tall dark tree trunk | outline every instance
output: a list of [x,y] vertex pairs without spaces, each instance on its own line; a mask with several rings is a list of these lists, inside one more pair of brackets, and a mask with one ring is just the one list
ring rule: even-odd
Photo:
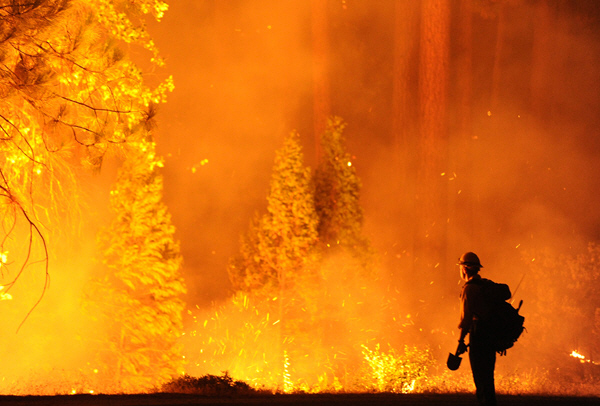
[[448,167],[447,87],[448,82],[450,10],[449,0],[422,0],[422,10],[419,75],[419,96],[420,140],[418,152],[419,156],[416,192],[416,215],[415,254],[418,258],[417,264],[426,278],[436,279],[435,270],[445,263],[447,224],[447,207]]
[[316,153],[316,160],[319,161],[321,155],[320,136],[325,131],[328,117],[331,113],[330,86],[328,73],[329,69],[328,59],[329,45],[327,2],[319,0],[311,0],[312,26],[313,68],[313,123]]
[[472,104],[473,82],[473,50],[472,46],[473,34],[473,19],[472,0],[459,0],[456,27],[456,40],[454,73],[452,83],[452,98],[455,102],[454,112],[451,127],[450,166],[456,173],[449,195],[450,218],[449,231],[453,235],[452,243],[449,242],[449,249],[458,256],[461,251],[467,251],[474,241],[473,212],[474,196],[472,192],[473,162],[472,158],[473,150]]

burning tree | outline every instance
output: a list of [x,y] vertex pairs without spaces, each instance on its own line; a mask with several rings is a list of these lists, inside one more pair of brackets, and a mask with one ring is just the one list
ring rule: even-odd
[[[307,296],[312,290],[306,286],[314,286],[317,278],[315,267],[315,248],[317,241],[317,217],[314,207],[314,201],[309,168],[304,168],[302,151],[297,133],[293,132],[285,139],[283,147],[276,154],[266,214],[254,221],[248,234],[243,240],[240,255],[232,261],[229,271],[234,290],[265,300],[271,299],[275,306],[270,309],[279,325],[280,345],[291,340],[294,332],[306,328],[303,324],[310,323],[314,316],[311,307],[312,301]],[[280,362],[280,369],[286,368],[285,354],[291,349],[287,348],[279,348],[278,352],[283,357]],[[305,309],[299,314],[298,309]]]
[[181,297],[186,291],[180,270],[182,260],[178,243],[174,239],[175,230],[167,208],[162,201],[162,177],[157,173],[163,162],[156,155],[154,142],[149,138],[136,144],[120,170],[115,189],[111,193],[111,206],[115,216],[114,221],[99,235],[99,242],[104,254],[105,276],[99,280],[90,300],[98,305],[99,318],[108,335],[98,355],[100,363],[104,366],[105,377],[114,382],[121,391],[146,390],[156,386],[181,372],[183,361],[178,339],[182,332],[182,312],[185,307]]
[[[125,154],[130,178],[122,171],[118,188],[123,199],[128,182],[147,194],[143,199],[158,217],[142,227],[141,213],[130,218],[136,227],[155,234],[140,242],[150,244],[136,257],[139,262],[152,267],[152,276],[131,273],[131,269],[118,269],[129,273],[129,280],[121,274],[106,277],[113,283],[105,288],[103,298],[118,306],[114,321],[129,320],[130,326],[144,318],[157,323],[151,333],[115,338],[112,350],[125,348],[122,340],[130,340],[141,349],[134,359],[121,359],[111,365],[124,376],[137,363],[142,366],[146,356],[157,364],[157,375],[162,377],[177,369],[176,350],[170,343],[179,330],[181,303],[174,297],[183,291],[183,284],[171,275],[179,268],[178,247],[166,241],[173,238],[167,212],[159,206],[161,185],[154,168],[160,162],[154,155],[154,146],[148,132],[156,111],[156,105],[165,101],[166,94],[173,89],[172,77],[151,88],[144,82],[141,71],[126,55],[122,45],[133,44],[147,50],[155,66],[163,66],[157,50],[144,27],[144,19],[149,15],[160,21],[168,5],[160,0],[0,0],[0,188],[3,229],[0,239],[3,285],[13,286],[26,269],[28,273],[43,264],[47,278],[50,271],[69,272],[48,262],[52,258],[62,259],[84,213],[78,209],[83,200],[79,182],[81,174],[99,172],[105,156],[115,153]],[[113,245],[111,254],[106,257],[110,269],[117,267],[115,255],[135,255],[121,250]],[[29,279],[21,288],[21,297],[35,289]],[[136,289],[136,296],[127,296],[123,293],[131,281]],[[120,201],[121,210],[133,209],[133,202]],[[15,309],[19,299],[18,286],[12,293]],[[141,312],[130,310],[134,302],[140,305]],[[132,280],[145,284],[144,294]],[[161,282],[167,283],[159,289],[150,285]],[[141,195],[132,194],[128,197],[142,199]],[[131,234],[123,233],[122,238],[133,238]],[[114,375],[115,370],[102,372]],[[116,239],[105,244],[117,244]],[[156,348],[164,350],[159,356]],[[126,317],[122,311],[131,311]]]
[[311,178],[310,169],[305,167],[298,135],[292,132],[276,155],[266,213],[252,222],[249,232],[242,239],[240,254],[231,261],[229,272],[234,291],[232,301],[213,314],[194,335],[200,335],[204,348],[213,347],[211,363],[223,362],[220,368],[226,367],[236,378],[257,382],[256,372],[262,376],[260,383],[274,384],[285,390],[301,385],[304,389],[316,386],[339,387],[339,375],[345,373],[346,363],[361,362],[362,356],[361,343],[368,343],[374,336],[373,300],[367,301],[364,296],[371,293],[370,280],[375,274],[370,245],[362,233],[362,211],[358,202],[360,183],[348,155],[344,150],[342,133],[344,126],[341,119],[333,118],[323,136],[324,162],[315,178]]
[[351,254],[361,262],[362,270],[367,273],[372,270],[373,251],[368,240],[362,233],[363,217],[363,212],[359,202],[361,183],[354,168],[350,154],[346,152],[344,145],[345,141],[343,132],[346,126],[342,119],[338,117],[328,119],[327,130],[322,134],[321,141],[323,157],[315,173],[315,206],[319,219],[318,229],[320,242],[329,248],[339,247]]
[[277,153],[271,181],[270,193],[267,199],[267,213],[261,218],[254,221],[249,232],[242,241],[241,255],[232,262],[229,271],[234,289],[249,293],[261,290],[268,296],[277,295],[295,283],[310,262],[310,255],[317,241],[317,216],[315,211],[312,187],[310,181],[310,170],[304,167],[302,151],[297,133],[291,133],[286,139],[283,147]]
[[359,363],[363,360],[361,345],[367,344],[375,340],[380,329],[378,315],[380,315],[382,295],[374,284],[378,277],[376,257],[369,241],[363,234],[363,212],[360,203],[361,183],[350,155],[346,150],[344,132],[346,125],[340,117],[333,117],[328,120],[326,131],[321,136],[322,157],[314,176],[315,192],[315,206],[319,220],[318,229],[319,233],[320,273],[322,279],[319,288],[321,295],[316,306],[320,309],[319,324],[323,347],[335,355],[331,367],[335,374],[339,375],[347,366]]
[[[80,168],[99,169],[107,152],[140,138],[140,130],[154,115],[156,104],[164,101],[166,92],[172,89],[172,78],[168,79],[153,90],[144,85],[140,70],[126,58],[119,43],[136,43],[149,50],[155,63],[161,65],[156,48],[143,26],[142,16],[149,13],[159,20],[167,8],[166,3],[158,0],[34,0],[0,0],[0,154],[0,188],[3,231],[0,248],[9,262],[19,265],[20,269],[9,283],[14,283],[27,264],[40,258],[48,260],[48,253],[35,245],[46,247],[47,235],[40,224],[51,230],[76,213],[77,199],[76,171]],[[17,257],[18,250],[10,242],[25,243],[29,247]]]

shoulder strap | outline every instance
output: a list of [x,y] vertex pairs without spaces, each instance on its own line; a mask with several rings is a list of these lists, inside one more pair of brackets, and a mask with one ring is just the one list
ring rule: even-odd
[[465,285],[471,283],[480,286],[484,289],[489,298],[492,303],[496,303],[503,302],[510,299],[511,295],[510,288],[505,284],[495,282],[489,279],[484,278],[470,279]]
[[476,285],[483,286],[489,283],[490,282],[494,283],[493,282],[487,279],[481,278],[473,278],[471,279],[465,283],[465,285],[470,284]]

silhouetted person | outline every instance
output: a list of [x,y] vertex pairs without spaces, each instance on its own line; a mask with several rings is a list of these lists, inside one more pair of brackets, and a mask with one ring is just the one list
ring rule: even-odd
[[[459,326],[461,331],[457,356],[467,351],[467,346],[464,340],[469,333],[469,357],[478,400],[481,405],[496,406],[494,375],[496,352],[492,341],[493,337],[490,319],[490,304],[497,300],[508,300],[511,296],[510,290],[507,285],[494,283],[490,280],[481,278],[479,272],[482,266],[477,255],[471,252],[466,252],[459,260],[461,278],[466,282],[461,293],[461,320]],[[488,297],[492,294],[499,297],[495,298]],[[491,285],[495,289],[487,289]]]

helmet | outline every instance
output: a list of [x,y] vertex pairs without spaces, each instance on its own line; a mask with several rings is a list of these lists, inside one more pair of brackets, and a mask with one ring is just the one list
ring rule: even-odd
[[466,252],[468,253],[463,254],[459,259],[458,265],[464,265],[470,267],[476,267],[480,268],[484,267],[482,266],[478,257],[475,253],[471,252]]

